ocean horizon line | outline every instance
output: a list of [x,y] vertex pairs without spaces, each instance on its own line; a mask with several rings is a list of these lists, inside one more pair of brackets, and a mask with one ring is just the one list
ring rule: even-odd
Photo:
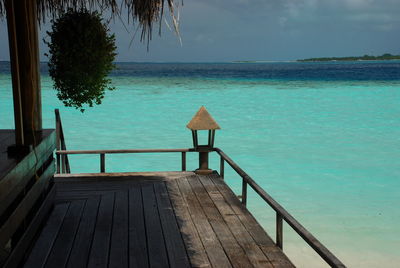
[[[185,64],[192,64],[196,63],[203,64],[212,63],[210,64],[217,63],[225,63],[223,64],[230,63],[269,63],[290,62],[297,62],[297,60],[253,60],[255,61],[247,60],[234,60],[230,61],[116,61],[112,62],[117,64],[121,63],[125,63],[146,64],[150,64],[154,63],[159,64],[176,64],[180,63]],[[11,61],[7,60],[0,60],[0,62],[4,63],[8,63]],[[40,63],[48,63],[48,61],[40,61]]]
[[[365,60],[343,61],[317,61],[303,62],[296,60],[258,60],[254,61],[248,60],[236,60],[232,61],[116,61],[112,63],[117,64],[254,64],[285,63],[308,64],[327,64],[325,63],[335,64],[356,63],[354,62],[360,63],[383,62],[396,62],[400,60]],[[0,60],[0,63],[10,63],[10,60]],[[47,61],[40,61],[41,65],[49,62]]]

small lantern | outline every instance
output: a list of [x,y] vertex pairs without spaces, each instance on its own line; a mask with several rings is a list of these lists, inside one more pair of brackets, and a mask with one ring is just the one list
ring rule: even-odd
[[[199,152],[199,169],[195,170],[197,174],[209,174],[213,171],[210,169],[208,169],[208,153],[213,149],[215,137],[215,130],[220,129],[220,127],[208,112],[204,106],[202,106],[195,115],[192,119],[186,126],[192,131],[193,145],[195,150]],[[208,143],[203,145],[199,145],[198,134],[198,130],[208,130]]]

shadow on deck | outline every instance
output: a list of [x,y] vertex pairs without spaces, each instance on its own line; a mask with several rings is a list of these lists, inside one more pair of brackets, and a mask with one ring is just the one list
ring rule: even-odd
[[120,175],[100,174],[83,177],[79,175],[57,175],[55,179],[56,191],[55,206],[25,263],[25,267],[178,267],[293,267],[293,265],[238,199],[217,173],[206,176],[199,176],[192,172],[162,172],[158,173],[133,173]]

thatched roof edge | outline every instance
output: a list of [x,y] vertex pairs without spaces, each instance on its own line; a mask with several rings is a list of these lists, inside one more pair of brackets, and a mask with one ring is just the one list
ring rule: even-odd
[[[102,11],[109,10],[113,17],[119,17],[122,11],[128,11],[128,22],[135,24],[136,22],[142,30],[141,40],[145,40],[149,41],[151,39],[153,23],[156,22],[161,21],[164,10],[164,4],[166,1],[169,9],[172,16],[174,16],[174,7],[173,0],[123,0],[119,1],[115,0],[37,0],[37,5],[38,19],[44,22],[48,18],[55,18],[69,9],[78,10],[85,8],[89,10],[95,10]],[[4,18],[6,15],[6,2],[11,0],[0,0],[0,18]]]

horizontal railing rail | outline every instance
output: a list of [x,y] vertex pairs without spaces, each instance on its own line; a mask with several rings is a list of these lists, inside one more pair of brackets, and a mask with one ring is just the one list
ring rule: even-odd
[[181,149],[121,149],[99,150],[60,150],[56,152],[61,155],[76,154],[116,154],[137,153],[163,153],[184,152],[195,152],[195,150],[193,149],[188,148],[185,148]]
[[121,149],[99,150],[56,150],[57,160],[57,174],[64,173],[65,168],[63,168],[64,162],[60,160],[60,156],[65,156],[75,154],[98,154],[100,157],[100,172],[105,174],[105,170],[106,164],[105,166],[106,157],[105,159],[106,154],[127,154],[150,153],[181,153],[182,157],[182,171],[186,171],[186,152],[195,152],[194,148],[183,148],[181,149]]
[[[283,249],[283,220],[309,245],[313,248],[315,252],[319,254],[323,260],[332,267],[347,267],[320,242],[273,198],[264,190],[241,168],[227,155],[219,148],[212,149],[220,156],[220,170],[219,174],[223,179],[225,173],[224,162],[228,163],[232,168],[242,179],[242,189],[241,202],[245,207],[247,203],[247,192],[248,184],[276,213],[276,245],[282,249]],[[64,156],[72,154],[98,154],[100,157],[100,172],[105,173],[105,154],[124,154],[147,153],[182,153],[182,171],[186,171],[186,152],[196,152],[196,150],[192,148],[184,148],[182,149],[131,149],[109,150],[57,150],[56,152],[57,156]],[[60,157],[57,157],[57,174],[66,169],[60,167],[61,164],[66,164],[62,161],[60,161]]]

